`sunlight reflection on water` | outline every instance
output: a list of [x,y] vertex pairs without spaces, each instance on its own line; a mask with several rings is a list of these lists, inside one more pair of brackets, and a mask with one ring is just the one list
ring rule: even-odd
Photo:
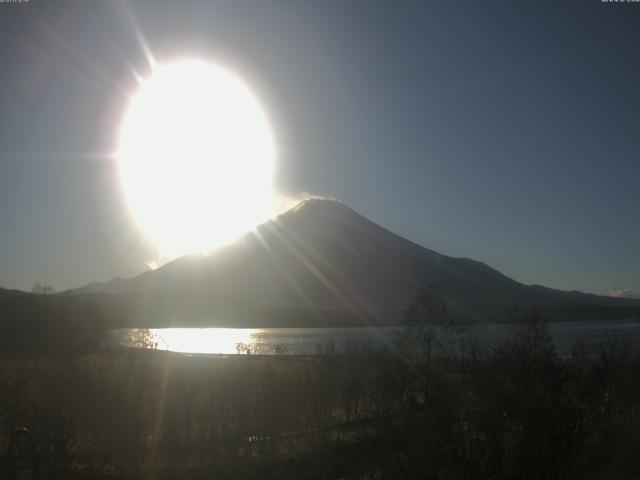
[[[369,328],[347,327],[343,328],[268,328],[254,329],[232,328],[184,328],[128,329],[114,330],[105,345],[163,350],[186,353],[214,354],[307,355],[353,352],[361,348],[391,346],[397,327],[385,327]],[[640,345],[640,323],[632,320],[607,322],[560,322],[549,325],[549,332],[560,355],[570,355],[573,346],[578,340],[590,343],[603,343],[620,342]],[[506,339],[517,326],[512,324],[468,325],[463,335],[465,344],[473,344],[484,347],[498,344]]]
[[163,329],[150,329],[151,337],[157,344],[158,349],[180,352],[187,352],[211,354],[231,354],[242,353],[250,348],[256,333],[256,329],[243,329],[221,328],[212,329],[202,328],[167,328]]
[[259,342],[259,329],[209,328],[161,328],[159,329],[130,329],[117,331],[118,336],[115,340],[116,344],[130,347],[171,351],[185,353],[220,354],[259,353],[252,351]]
[[259,354],[263,355],[296,354],[324,354],[340,351],[360,345],[385,344],[391,340],[391,332],[396,329],[392,327],[382,327],[377,329],[357,328],[273,328],[253,329],[231,328],[170,328],[148,329],[124,329],[112,331],[111,339],[107,343],[108,345],[149,349],[165,350],[184,353],[215,354]]

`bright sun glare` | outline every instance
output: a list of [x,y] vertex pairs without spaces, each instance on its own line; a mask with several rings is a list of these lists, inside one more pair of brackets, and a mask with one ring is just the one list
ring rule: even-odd
[[185,61],[172,64],[155,66],[150,77],[143,80],[131,101],[123,121],[117,155],[122,184],[128,205],[138,224],[157,246],[162,256],[168,257],[194,252],[205,252],[230,241],[271,216],[273,205],[272,179],[274,164],[274,143],[269,123],[257,99],[241,79],[221,67],[200,61]]

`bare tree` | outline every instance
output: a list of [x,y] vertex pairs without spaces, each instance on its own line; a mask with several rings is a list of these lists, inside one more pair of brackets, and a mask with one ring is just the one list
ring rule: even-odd
[[438,295],[429,289],[423,289],[408,307],[405,314],[405,328],[398,335],[395,340],[396,345],[406,354],[410,356],[430,361],[436,349],[444,351],[456,343],[456,338],[462,336],[465,327],[450,314],[446,302]]
[[47,295],[55,294],[56,290],[50,285],[46,284],[41,284],[38,282],[33,286],[32,291],[32,293],[36,294]]

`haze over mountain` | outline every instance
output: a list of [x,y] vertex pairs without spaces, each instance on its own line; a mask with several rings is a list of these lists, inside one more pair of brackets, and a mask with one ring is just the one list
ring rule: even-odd
[[609,291],[608,295],[613,297],[633,299],[640,300],[640,292],[631,290],[632,289],[624,289],[620,290],[615,290]]
[[456,316],[468,321],[507,321],[515,308],[536,306],[544,310],[554,319],[577,319],[627,316],[634,302],[623,299],[549,289],[541,286],[526,286],[477,261],[446,256],[413,243],[375,224],[338,201],[315,199],[305,201],[230,244],[206,256],[184,256],[159,268],[130,279],[115,279],[105,283],[93,283],[74,290],[73,294],[92,299],[110,312],[109,317],[127,319],[125,323],[135,325],[313,326],[326,325],[389,325],[401,322],[405,308],[422,288],[428,288],[442,297]]

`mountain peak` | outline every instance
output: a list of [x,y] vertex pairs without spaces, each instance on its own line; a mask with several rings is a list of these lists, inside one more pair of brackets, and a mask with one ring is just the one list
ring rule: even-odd
[[305,221],[323,223],[328,220],[339,221],[354,221],[357,219],[364,219],[363,216],[339,200],[330,198],[311,198],[302,201],[292,208],[281,215],[281,219],[305,219]]
[[329,198],[314,197],[302,201],[292,208],[290,211],[298,212],[312,210],[312,209],[339,210],[354,212],[352,209],[337,199]]

